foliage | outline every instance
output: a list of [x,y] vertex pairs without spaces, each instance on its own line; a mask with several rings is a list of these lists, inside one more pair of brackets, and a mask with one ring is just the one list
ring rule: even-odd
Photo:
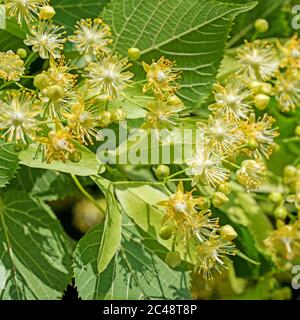
[[[81,299],[107,300],[156,299],[290,299],[291,266],[299,262],[300,218],[300,41],[291,26],[293,1],[205,0],[57,0],[33,1],[33,10],[25,3],[21,11],[17,0],[5,0],[0,9],[0,298],[10,300],[63,299],[67,287],[75,287]],[[109,141],[109,133],[117,137],[115,141]],[[183,152],[184,146],[192,151],[188,155]]]

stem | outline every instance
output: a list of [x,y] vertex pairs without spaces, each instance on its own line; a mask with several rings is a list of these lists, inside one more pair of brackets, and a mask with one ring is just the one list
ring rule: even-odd
[[241,167],[235,164],[224,159],[225,160],[221,160],[224,162],[228,164],[237,169],[240,169]]
[[174,177],[176,177],[176,176],[181,174],[184,173],[185,173],[185,171],[189,168],[186,168],[182,170],[175,173],[171,175],[166,178],[166,181],[168,181]]
[[5,88],[14,83],[14,81],[9,81],[5,83],[0,87],[0,91],[1,90]]
[[287,138],[282,141],[285,143],[300,141],[300,137],[289,137],[291,138]]
[[83,195],[87,198],[98,208],[102,215],[103,214],[105,217],[105,212],[103,212],[103,210],[96,201],[84,188],[80,182],[77,178],[76,175],[72,174],[71,175],[71,176],[76,185]]

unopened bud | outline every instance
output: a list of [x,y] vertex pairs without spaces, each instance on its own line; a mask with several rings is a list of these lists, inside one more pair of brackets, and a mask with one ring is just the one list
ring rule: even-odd
[[258,147],[258,144],[256,140],[257,139],[252,138],[250,139],[249,140],[247,144],[247,146],[251,151],[255,151]]
[[159,235],[163,240],[167,240],[171,238],[173,233],[173,228],[169,226],[164,226],[160,231]]
[[231,192],[231,188],[230,183],[227,182],[219,185],[217,190],[220,192],[226,194],[224,195],[229,195]]
[[298,125],[295,129],[295,135],[298,137],[300,137],[300,125]]
[[231,241],[237,237],[238,235],[234,229],[231,225],[225,225],[220,228],[220,234],[222,238],[226,240]]
[[255,107],[260,110],[262,110],[266,109],[270,101],[270,96],[263,94],[259,94],[255,96],[254,101]]
[[260,33],[264,33],[268,31],[269,29],[269,24],[267,20],[263,19],[257,19],[255,22],[254,26],[255,26],[256,31]]
[[109,126],[112,122],[112,115],[110,111],[105,111],[101,112],[100,116],[101,120],[99,121],[101,121],[101,125],[104,126]]
[[270,201],[275,204],[279,204],[283,199],[282,194],[278,192],[272,192],[271,195],[270,193],[268,197],[269,201]]
[[42,20],[48,20],[53,18],[56,13],[54,8],[51,6],[43,6],[40,10],[39,14],[39,18]]
[[72,162],[76,162],[74,163],[80,162],[80,161],[82,158],[82,154],[79,150],[75,150],[75,151],[69,154],[68,159]]
[[171,252],[167,253],[165,260],[166,263],[169,267],[174,268],[175,268],[180,265],[181,261],[181,258],[179,253],[174,251],[175,252]]
[[139,59],[141,55],[141,53],[140,49],[136,48],[129,48],[128,51],[128,56],[131,61],[135,61]]
[[60,100],[64,97],[64,91],[62,87],[58,85],[53,85],[49,87],[48,87],[47,91],[47,95],[50,100],[54,102],[58,102]]
[[25,59],[27,56],[27,52],[24,48],[20,48],[17,50],[17,54],[21,59]]
[[229,199],[224,193],[220,192],[215,192],[213,196],[212,197],[212,203],[214,207],[218,208],[222,206],[228,202],[229,202]]
[[120,107],[119,109],[113,112],[112,115],[112,120],[115,121],[122,121],[126,119],[126,114]]
[[283,206],[280,206],[275,209],[274,214],[275,218],[279,219],[284,220],[287,218],[288,213],[287,209]]
[[45,89],[49,84],[49,79],[47,75],[43,73],[39,74],[34,77],[34,86],[37,88],[41,90]]
[[297,171],[297,168],[296,167],[291,165],[288,165],[284,168],[283,173],[284,177],[291,178],[292,178],[296,175]]
[[211,202],[209,198],[204,197],[200,197],[198,201],[198,207],[199,207],[201,211],[208,210],[210,208],[211,204]]
[[170,175],[170,170],[169,166],[165,165],[159,165],[155,170],[155,174],[158,179],[161,180],[162,180]]

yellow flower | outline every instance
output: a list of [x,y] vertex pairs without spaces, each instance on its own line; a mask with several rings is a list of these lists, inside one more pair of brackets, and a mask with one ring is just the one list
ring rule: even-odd
[[66,162],[69,155],[75,151],[74,145],[72,143],[72,136],[68,127],[64,127],[60,124],[56,124],[56,128],[48,134],[48,138],[39,138],[39,142],[46,146],[46,159],[45,159],[47,163],[51,163],[53,161],[61,161]]
[[237,131],[237,126],[235,122],[225,117],[214,117],[210,116],[207,124],[199,123],[196,125],[204,130],[204,139],[205,147],[210,150],[214,152],[219,153],[223,155],[233,155],[235,151],[239,146],[242,138],[241,132]]
[[45,5],[48,5],[49,1],[45,0],[5,0],[4,3],[9,15],[14,16],[17,20],[19,24],[21,24],[24,19],[27,24],[34,20],[38,16],[40,8]]
[[241,167],[236,173],[237,179],[238,182],[242,185],[249,191],[255,190],[261,185],[265,178],[267,169],[264,163],[260,161],[252,160],[246,160],[242,162]]
[[177,187],[176,193],[167,200],[161,202],[157,204],[166,208],[166,213],[163,219],[162,223],[172,228],[172,232],[175,237],[176,242],[181,242],[185,245],[187,245],[189,240],[194,238],[198,242],[202,242],[213,234],[219,227],[218,218],[211,218],[211,211],[209,210],[198,211],[197,206],[203,203],[203,197],[195,198],[192,196],[193,190],[185,193],[184,190],[182,181],[180,181]]
[[281,60],[281,67],[284,68],[295,68],[299,69],[300,67],[300,39],[299,39],[297,34],[296,34],[283,45],[278,41],[278,43],[277,44],[283,56]]
[[192,159],[187,161],[187,164],[190,168],[187,170],[187,174],[193,176],[193,186],[199,182],[200,182],[213,188],[216,188],[219,184],[223,183],[229,179],[229,171],[221,166],[223,160],[222,155],[218,155],[209,151],[200,152]]
[[209,106],[209,110],[222,117],[227,116],[225,117],[236,119],[234,120],[246,119],[251,109],[251,102],[250,98],[251,94],[251,91],[247,90],[245,85],[240,82],[236,81],[230,81],[224,86],[219,84],[215,84],[214,88],[215,94],[215,101],[217,102]]
[[30,27],[30,31],[31,35],[26,34],[26,40],[24,40],[24,43],[29,46],[32,46],[32,50],[39,53],[40,57],[43,59],[49,59],[50,56],[54,59],[61,58],[61,50],[62,50],[67,39],[63,39],[62,37],[64,33],[62,27],[55,26],[47,22],[39,22],[38,25],[33,25],[35,26]]
[[170,93],[174,93],[178,88],[176,81],[179,77],[180,72],[174,70],[175,63],[163,57],[161,57],[157,62],[153,62],[149,65],[143,62],[143,66],[146,73],[147,73],[146,77],[148,82],[144,86],[143,91],[144,93],[149,90],[153,90],[156,95],[162,95]]
[[300,77],[299,70],[289,69],[284,73],[280,73],[277,77],[275,89],[275,96],[279,103],[279,106],[282,112],[286,112],[295,111],[296,107],[300,107]]
[[247,143],[250,139],[254,139],[257,143],[257,147],[254,151],[247,149],[243,150],[248,156],[252,156],[255,158],[261,159],[264,157],[268,159],[272,153],[274,149],[275,145],[274,139],[279,136],[278,130],[272,127],[275,120],[274,118],[266,114],[261,118],[259,118],[256,122],[254,114],[250,116],[249,121],[240,122],[239,127],[242,132],[243,132],[244,136],[244,142]]
[[251,43],[246,42],[245,46],[241,48],[237,51],[239,65],[240,67],[239,74],[245,79],[251,80],[264,81],[268,80],[273,77],[278,69],[280,64],[277,53],[273,46],[264,41],[258,40]]
[[84,144],[93,144],[92,138],[100,137],[99,131],[95,128],[99,126],[99,120],[96,113],[98,111],[96,107],[92,106],[92,104],[88,104],[79,98],[77,102],[74,103],[69,111],[63,114],[66,119],[68,119],[69,123],[68,125],[72,133],[77,140]]
[[112,40],[109,38],[111,35],[110,27],[105,24],[100,18],[93,19],[82,19],[78,21],[76,26],[76,30],[73,35],[69,37],[70,41],[75,44],[76,49],[89,60],[91,60],[96,57],[97,54],[101,54],[103,53],[108,54],[110,51],[108,45],[112,43]]
[[231,255],[235,255],[236,253],[235,245],[232,242],[225,240],[221,237],[213,237],[208,240],[200,244],[196,247],[197,259],[198,261],[196,266],[199,274],[202,274],[205,279],[209,280],[213,279],[213,272],[216,271],[219,273],[228,268],[226,264],[230,263],[230,259],[226,256]]
[[284,225],[284,224],[270,234],[268,238],[264,242],[267,247],[277,258],[292,261],[296,258],[300,257],[300,221],[298,220],[292,224]]
[[114,56],[104,57],[100,57],[97,62],[92,62],[88,65],[86,69],[87,73],[88,83],[92,88],[96,88],[99,92],[99,95],[104,95],[108,96],[112,99],[118,99],[116,98],[123,95],[123,91],[130,82],[130,79],[134,76],[130,71],[125,71],[130,65],[126,59],[120,60],[115,54]]
[[4,52],[0,52],[0,78],[1,78],[8,81],[18,81],[25,71],[24,63],[20,58],[20,57],[10,50],[5,53]]
[[147,121],[144,123],[143,128],[148,128],[157,129],[164,130],[162,129],[171,130],[178,126],[178,121],[180,113],[183,109],[183,105],[172,105],[167,103],[167,102],[160,99],[156,99],[156,100],[147,104],[148,113],[147,116]]
[[41,108],[40,101],[36,100],[31,94],[22,92],[23,93],[10,93],[4,103],[1,101],[0,108],[0,130],[3,131],[2,136],[8,141],[20,141],[24,143],[24,144],[28,144],[28,138],[34,140],[38,129],[38,121],[37,117],[41,112]]
[[[67,110],[70,104],[71,104],[77,100],[77,95],[75,87],[77,78],[77,75],[70,73],[73,68],[66,64],[64,60],[60,59],[57,63],[53,60],[50,60],[50,68],[42,73],[46,76],[49,82],[47,87],[40,91],[39,97],[44,104],[44,109],[45,114],[51,117],[56,119],[61,117],[61,112]],[[62,90],[63,94],[62,98],[55,101],[51,100],[48,95],[48,89],[53,86],[59,86]]]

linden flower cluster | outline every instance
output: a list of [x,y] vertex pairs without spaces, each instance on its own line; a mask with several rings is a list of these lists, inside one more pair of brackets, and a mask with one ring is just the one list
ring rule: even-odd
[[[27,58],[27,49],[20,48],[16,54],[12,51],[0,52],[0,77],[4,82],[1,88],[7,88],[0,102],[0,137],[9,142],[14,142],[18,150],[31,144],[35,144],[38,150],[42,150],[43,159],[47,162],[55,161],[80,161],[81,153],[78,149],[78,144],[89,145],[103,139],[101,129],[126,118],[126,114],[121,108],[110,110],[109,101],[120,99],[124,100],[124,90],[129,84],[133,74],[126,70],[129,66],[127,59],[121,59],[108,47],[112,42],[110,28],[100,19],[83,19],[77,22],[74,34],[67,38],[62,27],[54,25],[51,19],[55,16],[55,9],[49,5],[49,1],[39,0],[22,1],[18,0],[6,0],[5,4],[8,14],[14,17],[20,25],[27,23],[29,30],[24,43],[32,49],[32,54]],[[84,70],[80,71],[84,78],[78,81],[78,68],[65,60],[63,53],[64,45],[67,41],[71,43],[85,61],[83,65]],[[48,68],[35,76],[26,75],[26,66],[36,54],[47,61]]]
[[277,229],[271,233],[265,241],[266,246],[272,255],[276,264],[280,267],[288,269],[295,263],[300,262],[300,166],[296,167],[292,165],[289,165],[284,168],[283,176],[283,180],[286,190],[284,194],[276,192],[271,193],[268,198],[273,204],[274,208],[273,213],[277,223]]
[[278,103],[281,112],[294,112],[300,105],[300,75],[299,71],[300,65],[300,39],[296,35],[284,43],[277,41],[276,46],[265,41],[257,40],[252,43],[248,43],[243,47],[239,49],[237,55],[240,66],[239,74],[245,79],[248,79],[248,87],[253,90],[255,95],[254,102],[256,107],[260,110],[264,110],[270,102],[270,98],[274,96]]
[[[189,250],[190,247],[194,248],[197,262],[196,265],[196,271],[208,280],[212,279],[214,271],[220,272],[228,267],[226,263],[229,261],[228,255],[235,255],[236,250],[232,241],[237,235],[232,227],[228,225],[220,227],[218,218],[212,218],[212,213],[210,209],[210,203],[208,199],[204,197],[200,197],[194,198],[192,194],[193,190],[189,192],[185,192],[183,186],[183,182],[180,180],[175,194],[170,197],[170,199],[160,202],[159,205],[166,208],[166,213],[162,222],[163,226],[160,233],[160,237],[166,240],[173,237],[174,242],[174,246],[182,244]],[[171,260],[170,257],[174,259],[178,253],[174,252],[170,252],[165,261]]]
[[143,127],[143,128],[147,128],[170,131],[177,127],[180,114],[184,109],[183,101],[175,94],[179,88],[179,86],[176,81],[180,78],[180,72],[175,69],[175,63],[163,57],[162,57],[157,61],[153,61],[150,65],[143,62],[143,67],[146,73],[146,83],[143,88],[143,93],[150,91],[153,93],[155,100],[148,103],[147,110],[148,108],[147,120]]

